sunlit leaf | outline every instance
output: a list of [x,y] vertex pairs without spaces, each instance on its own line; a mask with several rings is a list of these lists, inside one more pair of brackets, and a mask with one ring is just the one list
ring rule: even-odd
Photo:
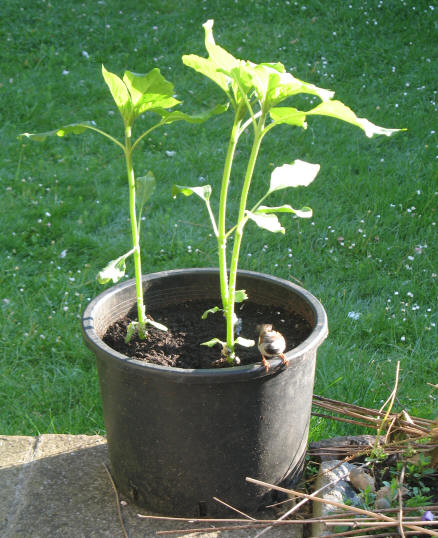
[[364,131],[367,137],[371,137],[375,135],[383,135],[390,136],[396,132],[405,130],[407,129],[389,129],[377,126],[372,123],[365,118],[358,118],[352,110],[341,102],[336,100],[333,100],[321,103],[310,111],[306,112],[307,115],[320,115],[327,116],[342,120],[358,127]]
[[278,124],[282,124],[282,123],[301,127],[305,129],[307,128],[306,117],[306,113],[295,108],[291,107],[280,107],[276,108],[271,108],[270,113],[271,119]]
[[197,195],[206,202],[209,201],[211,195],[212,189],[210,185],[206,185],[198,187],[194,187],[182,186],[174,184],[172,187],[172,195],[174,198],[179,194],[183,194],[186,196],[190,196],[193,194]]
[[285,229],[282,227],[280,222],[275,214],[265,213],[254,211],[256,212],[245,211],[248,218],[256,223],[260,228],[265,229],[271,232],[276,233],[285,233]]
[[207,310],[202,314],[201,319],[206,319],[209,314],[213,314],[219,312],[217,311],[222,311],[224,310],[219,307],[215,306]]
[[297,159],[291,164],[285,164],[274,169],[271,176],[269,191],[271,193],[278,190],[290,187],[307,186],[314,180],[320,169],[320,165],[308,163]]
[[168,124],[172,123],[176,121],[185,121],[189,123],[197,124],[202,123],[206,121],[213,116],[224,112],[229,108],[229,103],[225,103],[227,104],[218,105],[209,111],[203,113],[192,115],[183,112],[178,110],[174,111],[170,111],[163,109],[155,109],[154,112],[160,114],[162,118],[162,122]]
[[220,67],[224,69],[231,69],[236,66],[237,59],[229,53],[224,49],[216,44],[214,38],[213,34],[213,30],[214,20],[210,19],[203,24],[203,26],[205,33],[205,45],[206,49],[209,54],[210,58]]
[[247,348],[255,346],[255,341],[251,339],[247,339],[242,337],[238,337],[235,341],[234,343]]
[[318,87],[312,84],[299,80],[289,73],[281,73],[277,76],[273,76],[270,82],[270,86],[267,98],[271,106],[275,106],[287,98],[294,95],[301,94],[305,94],[314,95],[320,98],[324,102],[332,98],[335,95],[333,91]]
[[312,209],[308,207],[304,207],[299,210],[293,208],[289,205],[285,204],[286,205],[270,207],[266,206],[260,206],[256,209],[258,213],[264,213],[268,214],[273,213],[292,213],[302,218],[310,218],[313,214]]
[[129,124],[132,120],[133,110],[133,105],[129,91],[122,79],[120,79],[117,75],[106,70],[102,64],[102,74],[106,83],[108,86],[115,102],[125,122]]
[[114,283],[118,282],[125,274],[126,270],[126,266],[125,259],[127,259],[123,256],[111,261],[97,274],[97,279],[100,284],[105,284],[111,281]]
[[235,293],[234,303],[240,303],[248,299],[248,295],[247,295],[245,290],[236,290]]
[[174,93],[174,85],[165,79],[158,68],[154,68],[146,74],[141,74],[125,71],[123,81],[130,93],[133,105],[137,106],[142,99],[144,95],[155,95],[163,97],[172,97]]
[[305,206],[299,210],[295,209],[294,211],[296,216],[300,217],[301,218],[310,218],[313,216],[313,212],[312,208]]
[[46,141],[47,137],[56,136],[63,137],[69,134],[81,134],[91,126],[96,124],[92,121],[85,121],[85,122],[69,124],[54,130],[40,133],[23,133],[18,136],[19,139],[24,137],[40,142]]
[[205,58],[192,54],[190,55],[183,55],[182,60],[185,65],[191,68],[205,76],[217,84],[228,94],[229,90],[229,77],[223,73],[218,71],[218,66],[209,58]]

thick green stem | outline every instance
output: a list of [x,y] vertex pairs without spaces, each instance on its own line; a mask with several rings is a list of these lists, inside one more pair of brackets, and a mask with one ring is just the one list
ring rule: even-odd
[[234,307],[238,266],[240,250],[243,234],[243,230],[247,219],[245,214],[248,196],[256,162],[263,136],[264,117],[262,117],[259,124],[255,130],[254,140],[245,176],[240,202],[236,231],[234,237],[233,250],[231,259],[228,289],[228,303],[225,311],[227,331],[227,346],[230,351],[230,356],[234,359]]
[[135,179],[132,158],[131,133],[131,126],[125,126],[125,155],[129,187],[129,202],[132,240],[136,285],[136,298],[138,314],[139,330],[139,336],[144,339],[145,335],[143,329],[145,321],[145,310],[143,298],[141,260],[140,254],[139,233],[136,211],[136,202]]
[[240,122],[237,118],[236,114],[228,146],[221,186],[220,201],[219,205],[218,232],[217,237],[220,275],[220,285],[222,304],[225,312],[229,304],[228,288],[227,259],[226,246],[227,239],[226,226],[226,204],[231,172],[235,151],[239,137]]

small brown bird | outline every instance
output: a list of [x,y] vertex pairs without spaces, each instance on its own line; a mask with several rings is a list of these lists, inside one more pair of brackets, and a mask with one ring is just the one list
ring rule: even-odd
[[262,356],[262,362],[265,367],[266,371],[268,371],[270,367],[265,357],[271,358],[272,357],[279,356],[287,367],[288,362],[285,357],[284,352],[286,348],[286,341],[282,334],[274,330],[271,324],[262,324],[256,326],[259,334],[258,343],[258,348]]

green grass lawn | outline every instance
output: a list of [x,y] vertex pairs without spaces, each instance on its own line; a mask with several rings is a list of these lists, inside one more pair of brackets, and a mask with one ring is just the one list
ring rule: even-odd
[[[317,179],[309,188],[277,192],[272,202],[312,206],[313,220],[281,219],[288,231],[282,237],[248,226],[240,266],[300,282],[323,302],[328,314],[330,334],[319,353],[315,393],[369,407],[380,407],[392,388],[397,360],[402,364],[396,408],[430,418],[436,417],[438,391],[426,383],[438,383],[437,332],[437,207],[438,203],[437,70],[437,9],[431,2],[400,0],[297,0],[182,0],[63,2],[9,0],[0,7],[0,153],[2,270],[0,274],[1,341],[0,433],[8,434],[104,432],[94,360],[80,339],[80,314],[91,298],[103,289],[95,282],[96,273],[110,260],[129,250],[130,236],[125,169],[117,147],[93,133],[38,144],[16,140],[19,133],[50,130],[67,123],[90,120],[121,139],[123,132],[118,114],[101,75],[101,65],[121,75],[125,69],[144,73],[157,66],[174,85],[186,111],[199,111],[224,101],[218,88],[182,64],[181,54],[194,53],[205,56],[202,23],[213,17],[216,40],[236,56],[255,61],[280,61],[297,77],[331,90],[360,116],[385,127],[409,129],[394,136],[369,139],[358,129],[327,118],[310,118],[307,131],[280,126],[265,141],[255,174],[255,191],[263,192],[273,167],[298,158],[322,165]],[[142,237],[144,272],[185,267],[216,266],[215,245],[202,201],[170,197],[172,182],[189,185],[212,183],[215,202],[232,118],[227,113],[201,126],[173,124],[153,133],[136,156],[138,175],[153,169],[159,186],[148,204]],[[313,418],[312,438],[348,431],[342,426]],[[237,172],[243,162],[237,154]]]

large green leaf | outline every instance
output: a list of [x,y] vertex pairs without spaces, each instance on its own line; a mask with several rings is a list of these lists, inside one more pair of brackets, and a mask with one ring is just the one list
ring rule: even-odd
[[158,108],[171,108],[181,102],[173,97],[174,92],[174,88],[173,84],[165,79],[158,68],[155,68],[146,74],[139,74],[128,71],[125,71],[123,81],[130,94],[134,109],[135,117],[137,117],[144,112]]
[[282,227],[280,222],[275,214],[266,213],[262,212],[254,211],[255,212],[246,211],[246,216],[260,227],[274,233],[285,233],[285,229]]
[[335,95],[333,91],[318,87],[312,84],[299,80],[289,73],[280,73],[271,77],[269,91],[267,97],[270,106],[274,106],[278,104],[282,101],[291,96],[299,94],[308,94],[317,96],[324,102],[332,98]]
[[115,102],[126,124],[130,124],[132,121],[133,109],[133,105],[129,91],[122,79],[120,79],[117,75],[106,70],[102,64],[102,74],[106,83],[108,86]]
[[145,112],[150,110],[154,111],[157,109],[164,109],[171,108],[181,103],[181,102],[173,97],[169,97],[158,94],[144,94],[140,100],[137,104],[135,108],[135,117],[137,117]]
[[229,88],[230,78],[222,72],[217,71],[218,67],[210,58],[205,58],[192,54],[190,55],[183,55],[182,60],[184,64],[205,76],[221,87],[229,95]]
[[282,124],[282,123],[301,127],[305,129],[307,128],[306,117],[306,113],[295,108],[291,107],[279,107],[270,109],[270,114],[271,118],[275,123]]
[[172,97],[174,93],[174,85],[165,79],[158,68],[154,68],[146,74],[139,74],[128,71],[125,71],[123,81],[130,93],[133,104],[135,107],[142,100],[143,96],[147,94],[156,95],[164,97]]
[[269,193],[282,189],[290,187],[307,186],[314,180],[320,169],[320,165],[308,163],[297,159],[291,164],[285,164],[274,169],[271,175]]
[[224,49],[216,44],[213,34],[213,30],[214,20],[210,19],[204,23],[203,26],[205,33],[205,46],[209,56],[215,64],[223,69],[230,70],[234,67],[237,66],[238,60]]
[[399,131],[406,130],[404,129],[388,129],[373,124],[365,118],[358,118],[352,110],[341,102],[336,100],[331,100],[319,104],[319,105],[307,112],[306,115],[320,115],[327,116],[342,120],[358,127],[364,131],[367,137],[371,137],[375,135],[384,135],[389,136]]
[[206,112],[193,115],[188,114],[178,110],[173,111],[169,111],[164,109],[155,109],[154,112],[160,114],[162,118],[162,123],[169,124],[175,121],[185,121],[189,123],[197,124],[202,123],[206,121],[213,116],[224,112],[229,108],[229,103],[218,105],[212,109]]
[[212,189],[210,185],[206,185],[198,187],[194,187],[182,186],[175,184],[172,187],[172,195],[174,198],[179,194],[183,194],[186,196],[191,196],[192,194],[196,194],[206,202],[210,201],[209,200],[211,195]]
[[86,130],[90,128],[95,126],[95,123],[91,121],[84,122],[71,124],[66,125],[54,130],[40,133],[23,133],[18,136],[19,139],[24,137],[40,142],[46,141],[47,137],[54,136],[64,137],[65,135],[72,134],[82,134]]
[[[209,20],[203,24],[205,34],[205,46],[209,56],[207,59],[194,55],[184,55],[182,58],[183,63],[199,72],[213,81],[217,84],[229,95],[231,80],[231,71],[240,66],[240,61],[221,47],[216,44],[213,35],[213,20]],[[236,87],[233,87],[234,94],[236,94]],[[238,76],[236,72],[234,76]]]

